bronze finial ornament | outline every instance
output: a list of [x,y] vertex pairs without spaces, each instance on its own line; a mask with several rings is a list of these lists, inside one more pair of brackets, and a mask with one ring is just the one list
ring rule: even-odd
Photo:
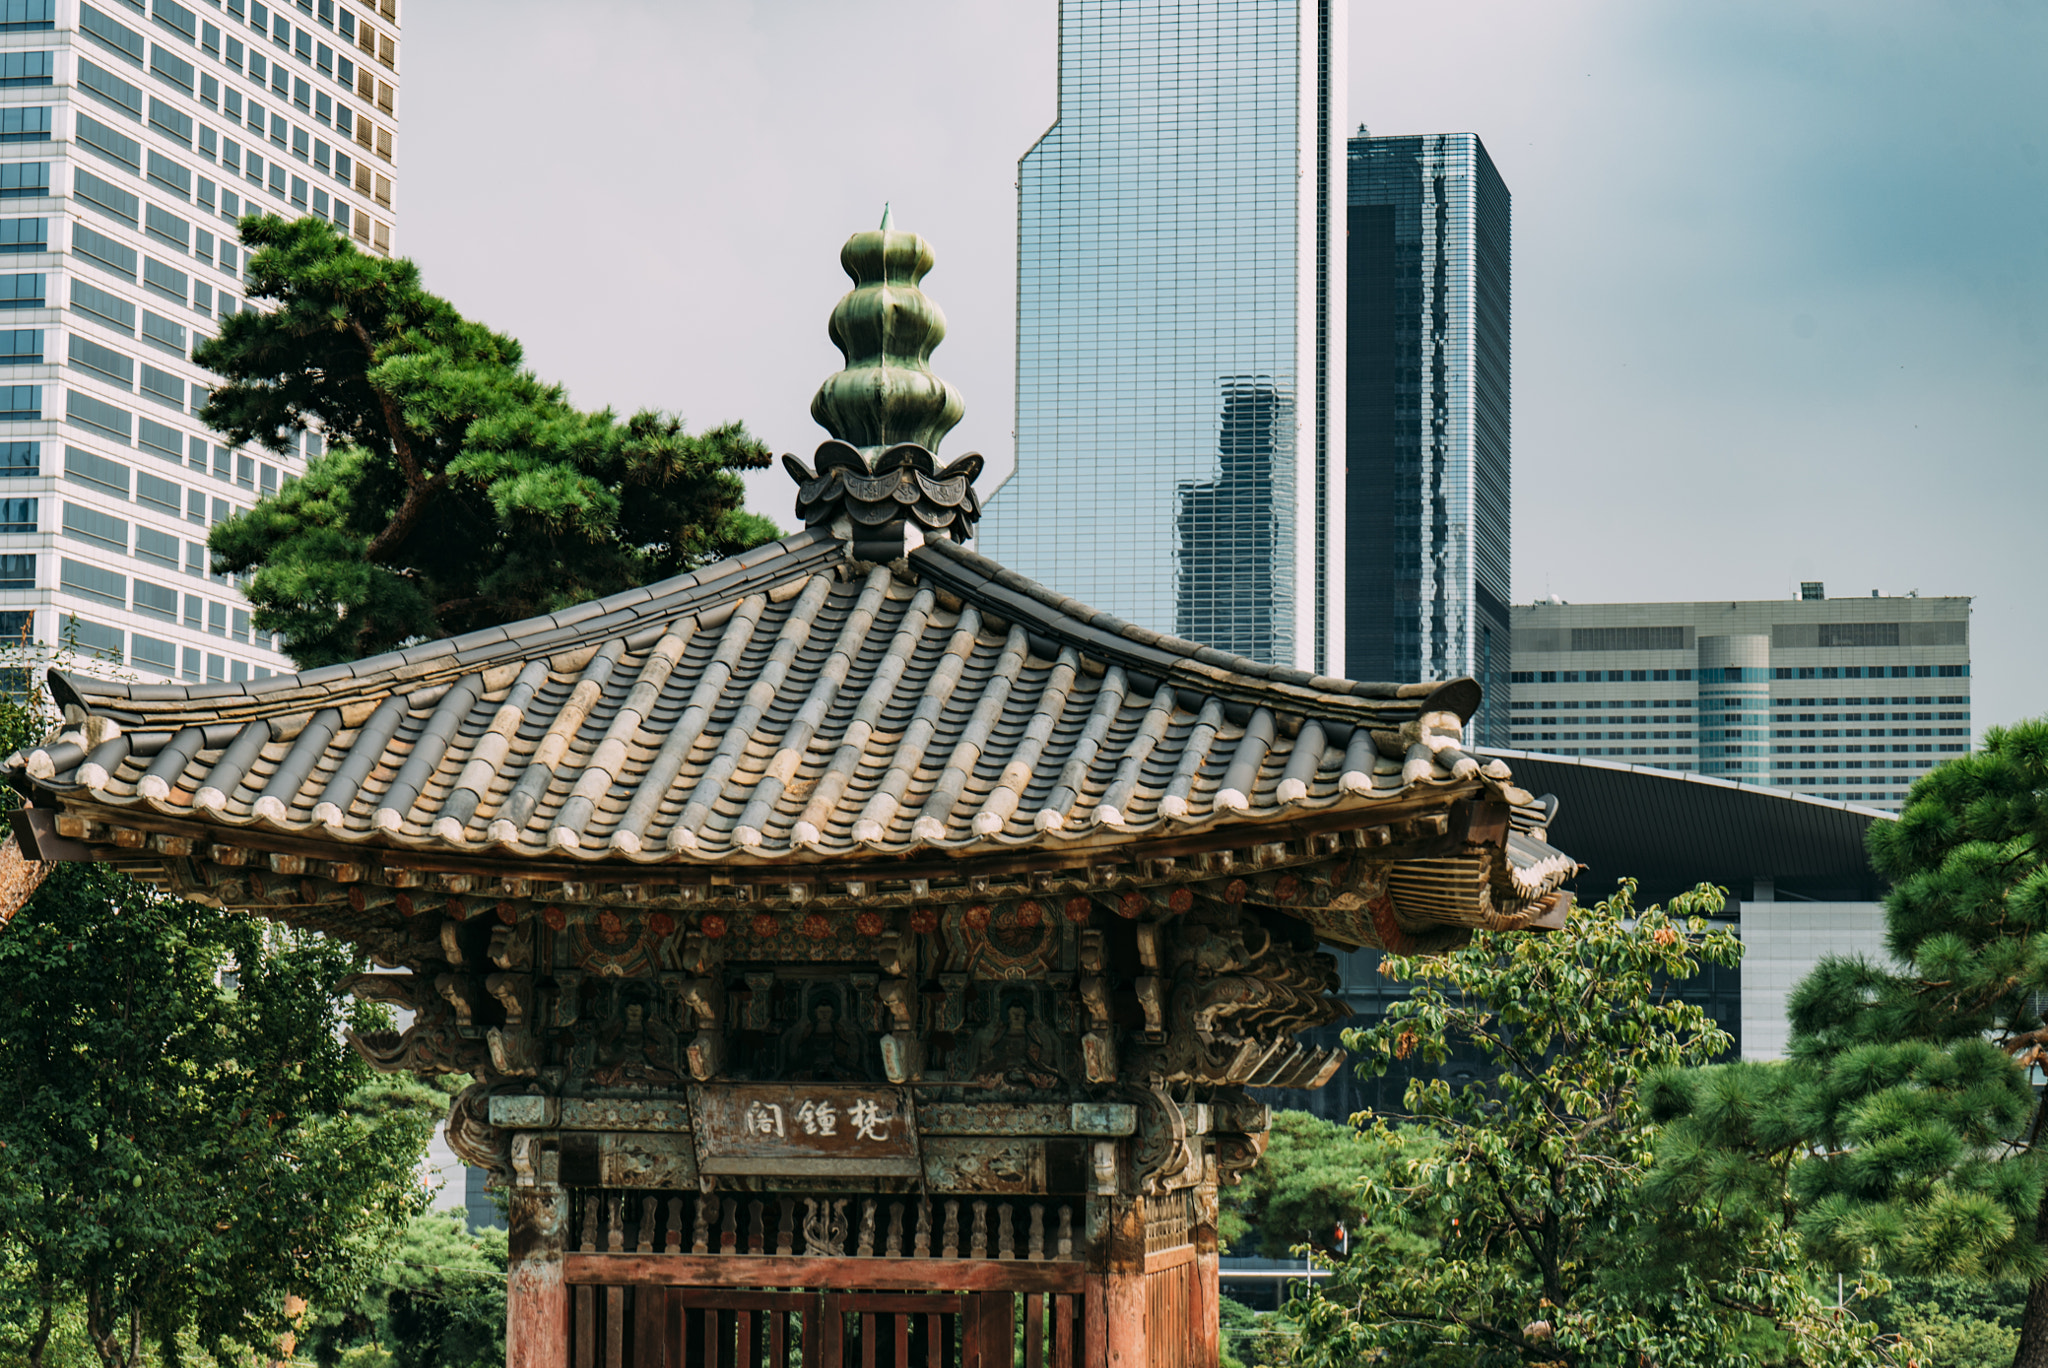
[[783,456],[785,467],[799,485],[797,512],[808,527],[831,529],[850,544],[855,560],[887,563],[931,535],[967,541],[980,511],[973,485],[985,462],[972,452],[941,468],[934,453],[965,412],[960,392],[930,370],[928,359],[947,331],[942,311],[919,287],[935,261],[930,246],[919,234],[894,229],[887,205],[879,229],[852,235],[841,250],[841,265],[856,285],[833,308],[828,329],[846,364],[822,383],[812,402],[812,417],[833,436],[817,450],[815,472],[791,455]]

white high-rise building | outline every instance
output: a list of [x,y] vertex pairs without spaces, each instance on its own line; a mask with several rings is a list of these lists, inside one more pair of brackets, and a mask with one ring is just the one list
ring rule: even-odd
[[1937,764],[1970,751],[1972,735],[1968,597],[1828,597],[1823,582],[1806,582],[1798,599],[1729,602],[1585,604],[1545,601],[1513,607],[1513,697],[1509,713],[1509,745],[1517,751],[1592,757],[1793,790],[1890,812],[1898,811],[1912,782]]
[[1066,0],[1060,6],[1059,119],[1020,162],[1015,472],[992,501],[978,544],[1013,569],[1129,621],[1266,662],[1341,675],[1344,655],[1344,117],[1345,0]]
[[276,639],[254,634],[247,605],[230,579],[209,574],[207,528],[281,486],[320,448],[312,433],[284,458],[259,447],[232,449],[196,419],[212,380],[189,357],[224,317],[246,308],[236,220],[247,212],[322,216],[347,229],[361,250],[391,253],[399,29],[396,0],[0,0],[0,612],[4,637],[74,647],[150,678],[232,683],[291,669]]

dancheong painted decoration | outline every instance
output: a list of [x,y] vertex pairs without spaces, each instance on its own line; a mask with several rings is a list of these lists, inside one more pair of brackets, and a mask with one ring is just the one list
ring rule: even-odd
[[517,1368],[863,1364],[1123,1368],[1217,1363],[1216,1194],[1259,1160],[1269,1119],[1257,1088],[1320,1086],[1344,1061],[1295,1037],[1342,1014],[1329,946],[1438,951],[1484,929],[1561,926],[1573,862],[1544,843],[1545,807],[1461,746],[1480,693],[1473,682],[1360,684],[1245,660],[1109,618],[971,551],[980,458],[934,455],[962,404],[925,364],[945,325],[918,283],[933,261],[924,239],[884,224],[843,249],[855,286],[831,316],[847,367],[825,382],[812,411],[832,435],[810,466],[790,458],[806,530],[704,570],[545,617],[345,665],[252,683],[152,687],[53,673],[62,728],[7,769],[28,801],[0,886],[18,907],[43,860],[102,859],[182,895],[346,940],[366,958],[352,991],[405,1009],[406,1029],[355,1040],[377,1068],[470,1075],[449,1116],[449,1143],[511,1196],[510,1360]]

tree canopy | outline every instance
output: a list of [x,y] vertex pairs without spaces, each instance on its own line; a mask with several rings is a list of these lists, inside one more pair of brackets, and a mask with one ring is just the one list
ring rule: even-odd
[[1789,1060],[1733,1066],[1659,1080],[1656,1106],[1669,1125],[1662,1166],[1667,1189],[1734,1210],[1759,1210],[1758,1181],[1765,1169],[1784,1174],[1804,1239],[1813,1253],[1844,1269],[1873,1265],[1900,1274],[2022,1281],[2031,1284],[2014,1361],[2018,1368],[2048,1366],[2048,1182],[2041,1139],[2048,1116],[2030,1073],[2048,1061],[2048,749],[2048,720],[1988,731],[1982,750],[1935,768],[1914,785],[1897,821],[1873,824],[1868,839],[1874,866],[1893,886],[1885,901],[1888,966],[1857,958],[1823,960],[1791,996]]
[[1392,1242],[1408,1253],[1424,1248],[1424,1237],[1393,1222],[1364,1222],[1360,1189],[1367,1164],[1378,1164],[1381,1176],[1390,1176],[1429,1147],[1421,1133],[1400,1134],[1395,1144],[1361,1145],[1357,1128],[1300,1110],[1274,1110],[1267,1147],[1258,1164],[1234,1186],[1222,1189],[1218,1233],[1233,1254],[1286,1258],[1304,1244],[1324,1254],[1370,1240]]
[[1437,958],[1387,956],[1380,971],[1414,986],[1376,1025],[1346,1034],[1369,1077],[1411,1057],[1442,1063],[1455,1044],[1486,1060],[1480,1077],[1457,1088],[1444,1079],[1414,1079],[1401,1117],[1370,1116],[1357,1199],[1369,1227],[1401,1237],[1359,1239],[1320,1291],[1290,1303],[1289,1314],[1304,1327],[1297,1363],[1344,1365],[1378,1361],[1480,1368],[1546,1364],[1563,1368],[1724,1367],[1761,1362],[1841,1365],[1891,1362],[1873,1327],[1835,1309],[1833,1279],[1824,1287],[1783,1223],[1744,1228],[1734,1240],[1699,1238],[1718,1218],[1705,1203],[1674,1207],[1646,1192],[1658,1131],[1639,1094],[1652,1070],[1704,1065],[1730,1044],[1701,1007],[1680,1001],[1662,986],[1692,977],[1703,962],[1734,963],[1741,949],[1732,934],[1703,920],[1722,905],[1718,890],[1702,889],[1661,908],[1636,909],[1628,885],[1610,901],[1577,910],[1564,928],[1546,935],[1478,932],[1467,947]]
[[679,573],[779,535],[767,520],[745,513],[739,471],[767,465],[770,453],[736,421],[691,436],[677,417],[648,409],[622,420],[611,411],[583,412],[525,367],[519,342],[469,319],[423,287],[415,264],[362,253],[323,219],[251,215],[240,221],[251,297],[274,307],[232,315],[193,358],[222,378],[199,416],[231,441],[284,450],[302,430],[318,429],[327,445],[302,478],[212,530],[214,569],[242,575],[258,629],[282,635],[301,668],[354,659],[418,638],[444,636],[527,617]]
[[298,1352],[326,1368],[346,1362],[360,1368],[490,1368],[505,1362],[508,1238],[504,1229],[487,1229],[470,1234],[459,1211],[434,1211],[417,1215],[355,1302],[339,1308],[315,1307]]
[[[106,1368],[133,1368],[146,1342],[167,1347],[190,1325],[204,1344],[268,1345],[284,1329],[282,1298],[330,1296],[362,1279],[422,1199],[415,1172],[435,1117],[416,1085],[377,1082],[338,1036],[332,985],[352,967],[344,952],[316,941],[266,931],[263,923],[168,898],[103,865],[59,865],[0,941],[0,1270],[0,1291],[18,1324],[45,1324],[64,1300],[83,1302],[89,1336]],[[42,1347],[31,1338],[24,1351],[34,1363]]]
[[[182,1345],[270,1350],[290,1327],[285,1298],[348,1299],[425,1199],[415,1175],[442,1101],[412,1079],[378,1079],[340,1037],[338,1021],[370,1028],[372,1008],[336,1001],[333,985],[355,966],[344,948],[163,895],[105,864],[59,863],[0,937],[0,1351],[40,1368],[57,1327],[78,1318],[103,1368],[136,1368],[153,1346],[161,1363],[175,1365]],[[40,731],[37,706],[0,697],[0,748],[12,748]]]

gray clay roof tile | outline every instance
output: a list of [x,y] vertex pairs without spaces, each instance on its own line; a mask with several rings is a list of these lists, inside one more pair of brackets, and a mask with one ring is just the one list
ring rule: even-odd
[[228,825],[255,823],[344,842],[519,856],[679,863],[793,861],[1016,847],[1105,832],[1121,837],[1285,819],[1296,812],[1374,805],[1417,789],[1511,789],[1464,755],[1461,728],[1478,696],[1475,685],[1365,686],[1259,664],[1133,626],[1036,585],[951,542],[930,543],[891,568],[851,564],[843,544],[809,531],[682,577],[532,620],[256,685],[132,686],[72,674],[56,680],[58,697],[120,723],[130,744],[85,751],[72,734],[15,763],[56,794],[89,789],[96,804]]

